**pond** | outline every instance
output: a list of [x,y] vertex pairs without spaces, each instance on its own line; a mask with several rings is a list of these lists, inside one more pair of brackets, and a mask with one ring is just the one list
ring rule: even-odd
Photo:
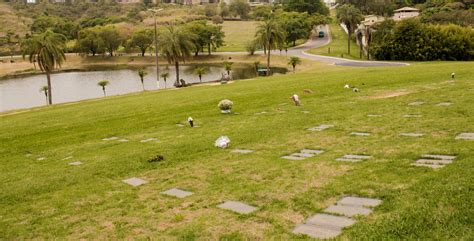
[[[118,95],[146,90],[165,89],[165,81],[160,76],[160,83],[156,82],[156,67],[145,67],[147,73],[149,74],[145,76],[143,87],[137,72],[138,68],[130,69],[86,71],[79,71],[55,73],[51,76],[52,82],[53,104],[77,101],[81,100],[101,97],[104,95],[102,89],[96,84],[102,80],[108,80],[109,84],[105,87],[107,96]],[[41,87],[46,85],[46,77],[44,74],[34,75],[0,80],[0,112],[4,111],[41,106],[46,105],[46,99],[44,92],[40,91]],[[180,79],[184,79],[187,84],[200,83],[199,79],[195,72],[196,67],[203,67],[207,70],[205,75],[202,76],[202,82],[210,82],[220,80],[222,75],[225,71],[223,67],[210,65],[203,66],[195,65],[184,65],[180,67]],[[232,75],[234,80],[252,78],[257,76],[253,65],[239,64],[233,65]],[[171,66],[167,67],[160,67],[160,74],[165,72],[169,73],[166,83],[166,88],[174,88],[175,76],[175,69]],[[271,68],[276,73],[286,73],[286,68]]]

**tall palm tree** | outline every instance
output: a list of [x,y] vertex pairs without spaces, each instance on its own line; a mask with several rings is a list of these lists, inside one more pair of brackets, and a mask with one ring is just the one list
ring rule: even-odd
[[48,86],[43,86],[40,88],[40,92],[44,92],[46,100],[46,105],[48,105]]
[[200,82],[202,82],[202,75],[204,75],[208,72],[207,71],[206,69],[202,67],[199,67],[195,69],[195,74],[198,75]]
[[296,65],[301,64],[301,59],[298,57],[290,57],[288,64],[292,66],[293,68],[293,73],[295,73],[295,71]]
[[60,67],[66,58],[64,53],[66,38],[64,35],[59,34],[55,33],[50,30],[46,30],[46,31],[40,34],[36,34],[31,37],[24,40],[21,45],[22,53],[24,59],[27,54],[29,56],[29,60],[32,64],[36,62],[39,67],[41,71],[45,73],[47,78],[48,96],[48,103],[52,105],[52,97],[51,74],[56,67]]
[[161,74],[160,77],[161,77],[164,79],[165,85],[165,89],[166,87],[166,83],[168,76],[169,78],[169,73],[167,72],[165,72]]
[[272,49],[276,49],[284,43],[285,37],[285,32],[275,19],[272,17],[262,23],[258,25],[256,33],[256,40],[262,44],[266,50],[267,54],[267,76],[270,75],[270,58]]
[[97,82],[98,86],[102,87],[103,92],[104,94],[104,98],[106,95],[106,88],[105,88],[109,83],[109,81],[105,80],[101,80],[103,81],[99,81],[98,84]]
[[170,26],[161,34],[160,43],[160,50],[162,54],[167,60],[170,64],[174,63],[176,71],[176,86],[180,86],[179,79],[179,62],[181,61],[185,62],[192,54],[194,48],[193,39],[195,39],[195,35],[191,33],[187,32],[181,27]]
[[350,56],[350,47],[351,35],[355,30],[356,26],[363,20],[363,16],[359,9],[350,4],[346,4],[342,6],[337,8],[337,19],[339,23],[343,23],[347,28],[348,32],[348,53]]
[[144,70],[146,69],[140,69],[138,72],[138,74],[140,78],[143,90],[145,90],[144,83],[144,77],[149,74]]

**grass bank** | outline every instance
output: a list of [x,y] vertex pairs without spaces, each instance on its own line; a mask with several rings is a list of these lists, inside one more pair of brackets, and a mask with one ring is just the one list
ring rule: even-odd
[[[142,93],[37,109],[33,111],[0,117],[0,217],[0,239],[144,239],[148,237],[168,239],[233,239],[297,239],[291,232],[295,226],[345,195],[357,195],[382,199],[383,203],[368,217],[359,217],[355,225],[343,231],[341,239],[394,239],[467,240],[473,238],[474,142],[454,140],[456,133],[474,131],[474,107],[472,103],[474,62],[431,62],[402,67],[380,68],[349,68],[312,63],[307,72],[238,82],[226,85],[193,87],[186,89]],[[454,162],[439,170],[410,166],[420,155],[429,153],[458,155]],[[248,215],[238,215],[215,207],[226,200],[237,200],[259,207],[258,211]],[[226,134],[232,141],[232,148],[253,149],[255,153],[240,155],[213,147],[214,139]],[[299,161],[286,160],[279,157],[304,148],[323,149],[325,154]],[[338,162],[334,159],[345,154],[370,154],[373,159],[357,163]],[[196,193],[184,199],[165,197],[160,192],[175,187]],[[234,101],[234,115],[221,115],[216,104],[225,97]],[[148,180],[148,184],[134,188],[120,181],[131,177],[138,177]],[[332,124],[336,127],[320,132],[310,132],[305,129],[321,124]],[[176,123],[183,123],[191,115],[200,128],[178,127]],[[302,107],[292,106],[288,97],[295,93],[301,95]],[[400,137],[401,132],[418,132],[426,134],[420,138]],[[127,138],[128,142],[104,141],[100,139],[113,136]],[[358,86],[362,92],[355,93],[342,87],[347,83]],[[372,136],[362,137],[349,136],[352,131],[371,132]],[[160,154],[166,159],[157,163],[148,163],[148,158]],[[422,118],[403,118],[403,114],[421,114]],[[408,106],[412,101],[425,101],[423,106]],[[452,102],[450,107],[435,106],[440,102]],[[140,143],[147,138],[158,138],[157,142]],[[68,166],[71,161],[82,161],[81,166]],[[383,114],[378,118],[368,118],[366,114]],[[450,72],[458,73],[455,81],[450,80]],[[312,94],[303,93],[304,88],[313,90]],[[254,115],[264,110],[268,114]]]

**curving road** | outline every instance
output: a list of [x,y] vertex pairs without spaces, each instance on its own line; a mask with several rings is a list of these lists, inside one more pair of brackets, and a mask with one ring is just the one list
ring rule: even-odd
[[393,66],[405,66],[410,64],[405,63],[395,62],[371,61],[360,61],[334,57],[318,55],[308,53],[307,51],[311,49],[321,47],[326,45],[330,43],[331,39],[329,29],[327,25],[321,28],[326,34],[324,38],[313,37],[312,39],[308,40],[305,44],[297,46],[288,50],[288,55],[295,56],[302,58],[328,63],[336,65],[344,66],[361,67],[370,67]]

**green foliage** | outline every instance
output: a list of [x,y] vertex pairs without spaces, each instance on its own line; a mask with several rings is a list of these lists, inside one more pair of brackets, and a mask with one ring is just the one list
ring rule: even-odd
[[[271,50],[274,49],[281,48],[286,40],[285,31],[277,21],[273,17],[267,20],[266,20],[258,25],[256,33],[256,42],[263,46],[267,53],[267,70],[270,70],[270,62]],[[267,75],[269,75],[271,71],[267,71]]]
[[100,54],[105,52],[105,45],[102,39],[99,34],[100,32],[100,27],[93,27],[89,28],[86,28],[79,31],[78,35],[78,39],[76,42],[76,51],[77,51],[84,54],[92,54],[92,56],[95,56],[96,54]]
[[241,19],[247,19],[249,15],[250,11],[250,6],[246,0],[232,0],[229,5],[229,11],[235,15],[240,16]]
[[123,39],[120,35],[119,31],[114,27],[116,26],[109,25],[107,26],[99,27],[98,32],[99,30],[98,34],[101,40],[104,45],[105,49],[109,54],[111,56],[113,56],[113,54],[119,47],[122,43]]
[[409,19],[396,23],[390,22],[379,25],[373,37],[373,42],[371,46],[371,53],[376,59],[391,60],[416,60],[420,61],[437,60],[470,60],[474,59],[474,33],[471,29],[453,25],[438,26],[420,23],[417,19]]
[[206,69],[202,67],[199,67],[194,70],[195,74],[199,77],[200,83],[202,80],[202,76],[206,74],[207,73],[207,69]]
[[100,81],[96,84],[102,88],[104,95],[105,97],[106,95],[106,88],[105,88],[109,83],[109,81],[105,80],[101,80],[103,81]]
[[329,10],[321,0],[284,0],[283,3],[284,8],[286,11],[307,12],[305,13],[312,14],[317,13],[323,15],[327,15],[329,14]]
[[293,72],[295,72],[296,65],[301,64],[301,59],[298,57],[290,57],[288,64],[289,65],[291,65],[293,69]]
[[69,39],[76,39],[78,30],[79,30],[79,26],[75,23],[69,19],[63,17],[53,16],[42,15],[35,19],[31,27],[31,31],[35,33],[41,33],[47,30],[47,29],[51,29],[53,32],[58,33],[63,35]]
[[361,10],[364,14],[373,14],[385,16],[389,16],[393,14],[393,12],[397,7],[398,6],[394,3],[401,3],[402,6],[410,5],[409,1],[411,1],[412,0],[407,0],[406,3],[402,1],[384,0],[338,0],[337,2],[341,4],[349,4],[354,6]]
[[249,55],[254,55],[255,52],[259,47],[260,46],[258,42],[254,40],[247,42],[246,47],[246,51],[247,51]]
[[217,15],[218,13],[218,8],[216,4],[208,4],[204,6],[204,15],[207,17],[212,17]]
[[344,24],[346,27],[348,31],[348,53],[350,56],[350,48],[351,36],[358,24],[364,19],[362,14],[359,9],[350,4],[346,4],[342,6],[337,8],[337,18],[338,22]]
[[223,22],[223,18],[221,16],[217,15],[216,15],[212,17],[212,22],[217,25],[218,24],[222,24]]
[[159,44],[161,54],[166,58],[169,63],[175,64],[176,72],[176,80],[175,85],[179,86],[179,62],[188,59],[195,48],[194,40],[198,37],[192,33],[187,32],[184,27],[168,26],[165,31],[160,34],[160,46]]
[[279,11],[276,15],[276,20],[277,18],[281,27],[285,33],[285,43],[288,45],[293,44],[291,45],[295,46],[298,39],[307,39],[309,36],[313,28],[312,19],[308,13],[304,12],[305,13],[293,12],[287,12]]
[[209,55],[213,51],[211,50],[221,47],[224,43],[224,39],[225,35],[222,30],[222,26],[210,25],[207,24],[207,21],[200,20],[198,21],[194,21],[187,24],[185,26],[186,31],[190,33],[195,37],[193,38],[194,48],[193,52],[197,55],[201,51],[203,51],[204,47],[207,47]]
[[60,67],[66,58],[64,52],[65,47],[66,37],[60,34],[54,32],[50,30],[46,30],[46,31],[40,34],[35,34],[31,37],[23,40],[21,46],[23,57],[27,55],[29,56],[29,62],[36,62],[41,70],[45,72],[49,72],[53,71],[56,67]]
[[131,37],[127,42],[127,46],[132,48],[134,47],[139,49],[141,53],[142,56],[145,56],[146,50],[150,47],[151,47],[154,42],[154,30],[152,29],[137,29],[139,30],[135,30]]

